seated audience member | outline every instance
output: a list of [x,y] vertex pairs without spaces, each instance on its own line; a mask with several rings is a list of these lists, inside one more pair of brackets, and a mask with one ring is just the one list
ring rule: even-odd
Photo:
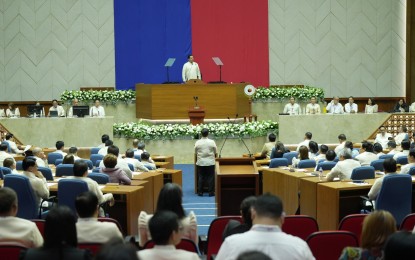
[[115,223],[106,222],[102,222],[98,221],[99,210],[99,206],[98,197],[92,192],[85,192],[76,197],[75,204],[76,210],[79,217],[76,226],[78,243],[107,243],[110,239],[117,238],[121,241],[123,241],[123,237],[119,229]]
[[69,155],[64,156],[62,163],[63,164],[74,164],[75,160],[74,156],[71,154],[67,154]]
[[118,240],[120,239],[111,239],[110,241],[101,246],[101,247],[96,256],[95,255],[95,260],[139,260],[137,254],[137,248],[130,243],[125,244],[121,241]]
[[270,158],[272,149],[275,147],[276,141],[276,135],[274,133],[270,133],[268,137],[269,142],[265,143],[262,149],[261,154],[262,157]]
[[386,128],[384,126],[380,126],[382,127],[379,127],[379,132],[376,136],[375,143],[379,143],[383,146],[381,147],[387,147],[387,142],[388,144],[389,140],[392,136],[391,134],[386,132]]
[[297,167],[299,162],[302,160],[308,160],[309,158],[309,150],[306,146],[302,145],[299,150],[298,158],[292,158],[292,165],[293,167]]
[[397,112],[398,113],[403,112],[407,112],[409,111],[409,107],[408,106],[403,98],[401,98],[396,104],[393,109],[393,112]]
[[407,128],[406,126],[402,126],[399,128],[399,132],[394,138],[394,139],[397,145],[400,145],[403,140],[409,140],[409,136],[407,132]]
[[14,159],[12,158],[6,158],[3,162],[3,167],[6,167],[12,170],[10,171],[14,174],[18,174],[17,170],[16,169],[16,163]]
[[156,165],[154,163],[150,162],[150,154],[147,152],[143,152],[141,155],[141,161],[142,163],[146,168],[150,170],[154,170],[156,169]]
[[18,209],[18,200],[16,192],[12,188],[4,187],[0,189],[0,241],[15,241],[20,242],[24,244],[29,247],[38,247],[42,246],[43,242],[43,238],[34,222],[20,218],[16,217]]
[[369,98],[367,104],[365,106],[365,113],[370,114],[379,112],[378,111],[378,106],[375,102],[374,98]]
[[384,251],[385,255],[384,260],[408,259],[415,259],[415,234],[405,231],[399,231],[389,236],[386,242]]
[[10,158],[14,160],[14,157],[12,155],[7,152],[8,148],[7,144],[3,143],[1,143],[0,146],[0,166],[3,166],[3,162],[6,158]]
[[271,152],[270,159],[277,158],[282,158],[284,153],[290,152],[285,148],[285,147],[283,143],[279,141],[277,141],[274,148],[273,148]]
[[240,212],[242,219],[243,223],[241,224],[239,221],[235,220],[230,220],[226,226],[225,228],[222,236],[223,240],[227,237],[232,235],[237,234],[243,233],[251,229],[252,225],[251,210],[251,208],[254,204],[256,200],[256,196],[249,196],[242,201],[240,207]]
[[384,155],[383,150],[383,148],[381,144],[379,143],[375,143],[373,146],[373,150],[375,154],[376,154],[378,158],[383,155]]
[[80,158],[77,154],[78,148],[76,147],[70,147],[68,151],[68,155],[69,154],[73,155],[75,162],[76,160],[80,160],[83,158]]
[[10,118],[11,117],[20,117],[20,112],[18,107],[14,107],[14,104],[9,102],[8,107],[6,110],[6,116]]
[[0,110],[0,117],[6,117],[5,111],[2,107]]
[[261,252],[254,250],[250,251],[248,251],[240,254],[236,259],[237,260],[272,260],[269,256]]
[[393,155],[399,152],[396,148],[397,146],[396,142],[394,141],[389,141],[388,143],[388,147],[389,151],[388,154],[393,154]]
[[41,201],[41,199],[47,199],[49,196],[49,190],[46,179],[45,178],[42,173],[38,171],[36,162],[34,159],[25,157],[23,160],[22,165],[23,171],[22,175],[28,177],[36,198],[37,200],[37,204],[40,205]]
[[328,150],[324,155],[325,159],[322,159],[318,161],[316,161],[316,164],[315,171],[318,171],[319,169],[319,162],[325,162],[323,161],[332,162],[334,161],[336,157],[336,153],[332,150]]
[[131,184],[131,180],[121,168],[117,167],[117,158],[115,155],[111,154],[107,154],[103,159],[104,168],[101,168],[101,171],[109,176],[109,182],[112,183],[117,183],[129,185]]
[[312,159],[316,160],[317,164],[320,161],[326,160],[326,154],[328,150],[329,150],[327,145],[322,144],[320,147],[319,153],[320,154],[316,156]]
[[73,108],[74,106],[78,106],[79,104],[79,103],[78,99],[75,98],[74,100],[73,98],[72,105],[68,110],[67,116],[69,117],[73,117]]
[[182,236],[181,231],[182,226],[178,217],[174,212],[170,211],[157,211],[151,219],[150,219],[148,224],[152,239],[155,244],[154,248],[150,249],[141,250],[137,252],[139,259],[143,260],[164,259],[189,259],[200,260],[199,256],[195,253],[175,248],[181,241]]
[[259,250],[274,259],[314,259],[310,249],[305,241],[297,237],[284,233],[281,229],[284,219],[283,206],[280,197],[267,193],[258,197],[251,210],[253,225],[251,229],[245,233],[232,235],[226,238],[221,247],[216,258],[218,260],[231,260],[236,259],[239,254],[253,250]]
[[409,112],[415,112],[415,102],[413,102],[409,107]]
[[[138,143],[137,142],[136,148],[133,148],[134,152],[135,157],[136,156],[140,156],[141,159],[141,154],[144,152],[148,152],[145,149],[145,144],[142,142]],[[154,162],[150,156],[149,161],[150,163],[154,163]],[[138,141],[137,139],[133,140],[136,141],[136,140]],[[133,143],[134,146],[134,141]]]
[[97,98],[94,103],[94,106],[91,107],[90,112],[90,116],[93,117],[105,117],[105,113],[104,106],[103,108],[100,104],[100,102]]
[[36,147],[32,150],[34,158],[36,159],[36,163],[38,167],[48,167],[47,157],[43,151],[42,148],[38,147]]
[[290,99],[289,103],[285,105],[283,112],[285,114],[295,115],[299,115],[301,110],[300,105],[295,102],[295,98],[294,97],[290,97]]
[[71,209],[65,206],[60,206],[58,207],[53,207],[49,212],[45,220],[44,243],[42,247],[37,249],[30,249],[22,253],[21,259],[27,260],[50,259],[66,259],[81,260],[92,259],[89,250],[79,249],[77,247],[78,243],[76,229],[76,218]]
[[395,160],[391,158],[388,158],[384,160],[383,164],[385,175],[381,177],[376,179],[368,194],[369,199],[371,200],[375,200],[377,197],[379,193],[383,182],[384,176],[390,175],[392,174],[396,174],[397,166],[396,167],[396,162]]
[[[108,147],[108,154],[116,155],[117,161],[115,168],[119,168],[126,174],[129,179],[132,179],[132,172],[129,167],[128,163],[123,159],[120,157],[119,153],[119,149],[117,146],[113,145],[112,145]],[[102,169],[105,165],[103,159],[100,163],[99,167]]]
[[408,164],[404,165],[401,166],[401,170],[400,172],[401,174],[405,174],[409,173],[410,168],[415,167],[415,149],[411,149],[408,155]]
[[94,180],[88,177],[88,164],[84,161],[80,160],[75,162],[73,168],[74,176],[70,176],[66,178],[70,178],[79,179],[86,182],[88,186],[88,190],[96,195],[98,200],[98,203],[101,204],[105,202],[109,202],[110,206],[114,204],[114,200],[113,195],[114,194],[110,193],[103,194],[97,182]]
[[101,139],[102,143],[96,147],[101,148],[102,148],[106,146],[106,141],[109,140],[109,135],[105,134],[103,135],[102,135]]
[[[172,183],[166,183],[161,190],[158,198],[156,212],[165,211],[171,211],[175,213],[178,217],[181,225],[183,227],[182,238],[186,238],[192,240],[198,246],[198,242],[197,221],[196,216],[192,210],[186,217],[182,204],[182,199],[183,195],[181,187],[179,185]],[[147,241],[152,239],[151,233],[149,231],[148,226],[148,222],[153,215],[150,215],[143,211],[141,211],[138,218],[139,244],[142,248]]]
[[309,157],[310,159],[314,159],[318,154],[318,144],[316,142],[312,141],[310,141],[309,144]]
[[398,160],[396,159],[402,156],[408,156],[410,148],[410,144],[409,140],[405,140],[401,142],[401,146],[402,150],[403,151],[395,153],[393,157],[396,160]]
[[316,97],[312,97],[309,104],[307,104],[306,109],[306,113],[307,115],[312,114],[321,114],[321,112],[320,105],[316,103]]
[[355,102],[354,104],[354,99],[351,95],[348,100],[349,101],[346,105],[345,103],[345,112],[348,113],[357,113],[358,111],[358,106]]
[[134,158],[134,152],[132,149],[128,149],[125,154],[126,156],[127,157],[123,159],[128,163],[131,164],[134,166],[134,171],[148,172],[149,171],[144,165],[144,164],[137,159]]
[[327,181],[333,181],[335,177],[339,177],[340,180],[349,179],[351,178],[352,171],[356,168],[361,166],[359,162],[353,159],[352,158],[352,154],[350,149],[346,148],[345,148],[340,151],[338,155],[339,157],[339,161],[331,170],[327,175],[326,177]]
[[11,133],[7,133],[5,138],[7,139],[4,141],[8,142],[11,152],[12,153],[19,154],[23,153],[23,150],[20,150],[17,146],[15,142],[13,141],[14,139],[14,135]]
[[99,154],[103,156],[107,155],[108,151],[108,147],[113,145],[113,141],[108,139],[108,140],[105,141],[105,147],[103,147],[98,151],[98,155]]
[[341,143],[337,146],[336,146],[335,150],[334,150],[337,155],[343,148],[345,148],[346,139],[347,139],[345,135],[344,134],[340,134],[338,137],[339,143]]
[[361,248],[351,247],[347,247],[343,250],[342,254],[338,260],[361,259],[384,259],[384,248],[387,238],[392,234],[396,232],[396,222],[392,214],[387,211],[382,210],[378,210],[366,216],[363,222],[361,237]]
[[140,156],[143,151],[144,147],[143,149],[138,149],[143,147],[140,147],[140,141],[138,139],[134,139],[132,144],[133,146],[133,150],[135,154],[136,155]]
[[338,96],[334,96],[332,101],[327,105],[326,110],[328,114],[342,114],[344,113],[343,106],[339,102],[339,98]]
[[52,102],[52,106],[50,108],[48,113],[48,117],[50,117],[51,111],[57,111],[57,116],[60,117],[65,117],[65,111],[63,107],[59,105],[57,100],[55,98]]
[[68,154],[65,152],[64,151],[64,142],[62,141],[57,141],[55,145],[55,146],[57,150],[56,149],[55,153],[58,153],[62,154],[63,158],[64,157]]
[[354,150],[353,143],[350,141],[346,141],[345,144],[345,148],[349,148],[352,152],[352,157],[355,158],[358,154],[359,156],[359,152],[358,150]]
[[303,146],[307,146],[305,147],[309,148],[309,142],[311,141],[312,137],[312,133],[310,132],[306,132],[304,137],[304,141],[299,143],[296,150],[298,152],[300,147]]
[[373,144],[369,142],[363,140],[362,145],[360,150],[360,154],[355,157],[355,159],[359,161],[362,167],[363,166],[370,166],[371,162],[378,159],[377,155],[373,153]]

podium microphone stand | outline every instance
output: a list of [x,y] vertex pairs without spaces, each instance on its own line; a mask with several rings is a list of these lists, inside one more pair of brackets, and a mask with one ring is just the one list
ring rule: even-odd
[[170,84],[175,82],[170,82],[169,75],[169,68],[172,67],[176,59],[174,58],[168,58],[168,59],[165,64],[164,66],[166,67],[167,77],[167,81],[162,84]]
[[215,82],[208,82],[211,83],[225,83],[227,82],[223,82],[222,79],[221,75],[222,77],[221,69],[224,64],[223,63],[219,57],[212,57],[213,60],[218,67],[219,65],[219,81]]

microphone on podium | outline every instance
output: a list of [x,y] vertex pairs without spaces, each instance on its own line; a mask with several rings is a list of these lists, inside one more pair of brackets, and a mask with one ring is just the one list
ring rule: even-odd
[[[227,134],[225,138],[224,143],[223,143],[219,152],[219,156],[217,157],[221,158],[221,156],[222,150],[228,138],[229,134]],[[233,124],[235,123],[238,116],[238,112],[235,116],[234,120],[233,121],[232,123],[229,116],[227,118],[229,122],[229,123]]]

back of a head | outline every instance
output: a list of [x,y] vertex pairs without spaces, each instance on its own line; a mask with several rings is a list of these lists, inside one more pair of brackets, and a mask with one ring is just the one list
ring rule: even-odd
[[27,171],[29,167],[32,167],[36,165],[36,161],[35,160],[31,158],[25,157],[22,162],[22,167],[24,171]]
[[141,159],[144,160],[149,160],[150,156],[151,155],[147,152],[143,152],[142,154],[141,152]]
[[9,216],[11,213],[13,205],[16,205],[17,208],[17,196],[16,192],[12,189],[7,187],[2,187],[4,188],[0,188],[0,216]]
[[77,147],[70,147],[68,151],[70,154],[73,154],[77,153],[78,149]]
[[387,211],[381,210],[377,210],[372,213],[366,216],[364,220],[363,225],[361,237],[361,244],[362,248],[369,249],[369,250],[374,249],[382,249],[388,237],[396,231],[396,222],[392,214]]
[[126,157],[129,158],[134,158],[134,151],[132,149],[128,149],[125,154]]
[[400,231],[390,235],[385,245],[384,254],[385,260],[408,259],[415,259],[415,234],[405,231]]
[[156,245],[167,245],[171,236],[174,231],[178,232],[179,228],[179,222],[178,217],[175,213],[171,211],[167,211],[163,210],[164,211],[157,211],[149,221],[148,225],[152,239]]
[[109,145],[107,152],[108,154],[112,154],[116,156],[117,158],[119,155],[119,148],[117,146],[113,145],[111,145],[110,147]]
[[362,142],[362,148],[365,149],[366,152],[372,152],[373,154],[373,144],[367,141],[363,141],[365,142]]
[[314,154],[318,152],[318,145],[315,141],[311,141],[310,140],[309,145],[310,152]]
[[256,201],[256,197],[254,196],[249,196],[242,201],[240,207],[241,214],[244,222],[245,223],[250,226],[252,226],[251,208],[254,204]]
[[383,148],[381,144],[380,143],[376,143],[373,145],[373,149],[375,153],[381,153],[383,150]]
[[133,147],[137,147],[139,143],[139,140],[138,139],[134,139],[132,143]]
[[77,196],[75,202],[75,206],[77,213],[80,218],[92,218],[97,211],[98,205],[98,198],[93,192],[89,191],[81,193]]
[[344,141],[347,139],[345,135],[346,134],[340,134],[338,137],[339,140]]
[[88,165],[86,161],[82,160],[78,160],[74,162],[73,173],[74,171],[74,176],[81,177],[86,173],[88,172]]
[[12,167],[15,163],[14,159],[12,158],[8,158],[4,159],[3,163],[3,167],[6,167],[11,169]]
[[[415,160],[415,149],[411,149],[409,152],[408,156],[414,158]],[[5,164],[6,158],[5,161],[2,163]],[[9,157],[8,159],[10,159]]]
[[103,163],[106,168],[111,168],[109,169],[115,168],[115,167],[117,164],[117,157],[115,155],[108,153],[103,159]]
[[57,141],[55,145],[55,146],[57,150],[61,150],[64,146],[64,142],[62,141]]
[[300,145],[299,152],[299,157],[302,159],[300,160],[309,159],[309,150],[306,146],[302,145],[301,147]]
[[0,151],[7,151],[8,149],[8,145],[5,143],[1,143],[0,146]]
[[283,211],[283,207],[282,200],[278,197],[269,193],[265,193],[265,194],[258,197],[253,206],[255,210],[257,216],[261,217],[270,218],[275,220],[281,218]]
[[105,141],[105,146],[107,147],[113,145],[113,141],[109,139]]
[[203,137],[207,137],[209,133],[209,130],[207,128],[203,128],[201,131],[202,138]]
[[71,154],[67,154],[63,159],[62,163],[65,164],[74,164],[75,160],[75,157]]
[[120,239],[116,238],[113,238],[99,248],[100,249],[94,259],[97,260],[138,260],[138,258],[136,248],[133,247],[130,243],[124,244]]
[[14,135],[11,133],[7,133],[5,137],[7,139],[5,140],[10,140]]
[[285,153],[286,150],[284,144],[282,142],[278,141],[275,146],[276,149],[274,150],[279,151]]
[[45,238],[43,247],[47,249],[65,247],[63,246],[77,247],[76,219],[75,215],[69,207],[63,206],[59,206],[57,207],[52,207],[47,216],[45,222],[44,238]]
[[109,135],[105,134],[103,135],[102,135],[101,139],[102,143],[105,143],[108,139],[109,141]]
[[326,160],[329,161],[334,161],[335,157],[336,159],[336,154],[334,150],[328,150],[326,153]]
[[272,260],[272,258],[262,252],[258,251],[247,251],[245,252],[240,254],[236,259],[237,260]]
[[270,142],[275,142],[276,140],[276,135],[274,133],[270,133],[272,134],[269,134],[268,138]]
[[395,146],[397,146],[395,141],[390,141],[387,143],[388,147],[393,149],[397,147]]
[[326,154],[329,149],[327,145],[323,144],[320,146],[320,151],[322,154]]
[[341,149],[338,155],[339,158],[342,157],[345,159],[351,159],[352,157],[352,153],[351,149],[347,148],[342,148],[344,149]]
[[306,138],[310,140],[312,139],[312,133],[310,132],[306,132],[305,135]]
[[177,216],[181,219],[185,217],[185,213],[182,204],[182,195],[183,197],[182,191],[180,186],[174,183],[166,183],[161,190],[158,198],[156,211],[164,211],[166,210],[174,212]]
[[354,146],[353,148],[353,143],[350,141],[346,141],[345,143],[345,147],[350,149],[353,150]]
[[396,172],[397,168],[397,165],[396,160],[395,160],[392,158],[388,158],[384,160],[383,165],[385,173],[392,173]]
[[401,148],[404,150],[409,150],[410,148],[410,141],[408,140],[403,140],[401,143]]
[[39,147],[35,147],[32,151],[34,156],[38,156],[42,151],[43,150]]
[[137,145],[137,149],[142,150],[146,149],[145,148],[145,143],[141,142]]

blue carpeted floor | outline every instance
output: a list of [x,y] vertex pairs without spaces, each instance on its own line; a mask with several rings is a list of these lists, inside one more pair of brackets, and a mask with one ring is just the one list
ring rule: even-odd
[[197,218],[198,226],[198,231],[199,235],[206,235],[210,224],[212,220],[216,218],[216,208],[215,197],[208,197],[206,192],[203,197],[199,197],[194,191],[194,164],[175,164],[174,168],[182,170],[183,182],[183,206],[186,212],[192,211],[196,214]]

